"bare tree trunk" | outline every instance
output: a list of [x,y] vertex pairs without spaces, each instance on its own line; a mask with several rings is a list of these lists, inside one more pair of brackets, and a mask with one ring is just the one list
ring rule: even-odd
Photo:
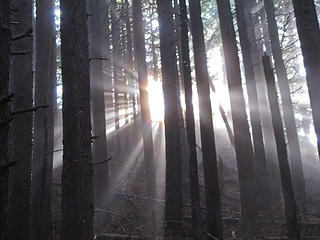
[[[270,184],[270,188],[272,199],[278,202],[280,198],[280,176],[277,157],[275,140],[271,117],[271,113],[267,96],[267,91],[263,68],[261,58],[263,51],[262,41],[257,39],[263,39],[260,27],[261,27],[260,22],[258,19],[258,15],[252,16],[252,9],[255,4],[255,0],[245,1],[245,8],[246,19],[248,26],[248,36],[250,40],[251,46],[250,44],[251,49],[256,81],[258,97],[258,101],[260,105],[260,110],[262,125],[265,148],[266,156],[267,160],[268,178]],[[265,44],[270,45],[267,41]]]
[[198,172],[197,153],[196,147],[195,126],[192,95],[192,87],[191,66],[189,52],[190,52],[189,45],[188,28],[188,24],[187,9],[185,0],[179,0],[180,10],[181,38],[181,56],[180,60],[182,63],[181,65],[183,73],[184,87],[185,92],[186,112],[186,125],[188,145],[189,155],[190,197],[191,195],[192,213],[193,239],[198,240],[202,238],[201,223],[200,195],[199,188]]
[[319,62],[320,64],[320,35],[319,24],[315,7],[313,0],[292,0],[293,5],[295,13],[296,21],[304,62],[310,99],[312,109],[312,113],[314,125],[317,137],[318,152],[320,157],[320,109],[318,105],[320,101],[319,97],[320,88],[320,84],[318,79],[320,75]]
[[251,222],[257,215],[257,202],[256,195],[251,193],[256,191],[254,172],[253,156],[253,151],[247,116],[246,114],[245,103],[242,86],[238,53],[232,16],[229,0],[217,0],[218,11],[219,15],[221,32],[226,65],[228,85],[229,86],[230,98],[234,132],[236,157],[237,159],[240,190],[240,195],[242,218],[242,223]]
[[282,102],[284,119],[285,126],[286,130],[286,134],[288,142],[288,149],[292,172],[292,177],[294,184],[296,194],[297,198],[303,203],[305,200],[305,182],[302,165],[300,149],[296,126],[294,112],[291,98],[289,82],[284,62],[282,57],[282,53],[278,34],[278,30],[276,21],[275,16],[275,11],[274,4],[273,0],[264,0],[265,7],[267,18],[269,32],[269,36],[271,44],[271,48],[272,52],[279,84],[280,94]]
[[201,15],[201,8],[199,0],[189,0],[191,27],[193,42],[194,56],[196,77],[199,102],[200,122],[200,126],[202,150],[205,179],[205,190],[207,213],[207,229],[208,233],[219,239],[223,239],[221,212],[221,206],[217,160],[214,131],[212,119],[212,112],[210,98],[209,76],[207,67],[206,52],[204,40],[203,25]]
[[268,210],[269,199],[270,195],[270,191],[268,182],[268,178],[266,166],[266,158],[263,138],[261,121],[260,112],[257,93],[256,80],[254,74],[254,67],[252,59],[250,41],[248,35],[248,27],[244,10],[243,0],[235,0],[236,9],[236,13],[239,33],[241,49],[243,58],[243,62],[245,73],[249,101],[250,115],[254,148],[254,158],[255,172],[257,180],[257,192],[259,199],[260,207],[264,208],[264,210]]
[[55,5],[55,0],[48,0],[44,1],[37,1],[36,10],[36,60],[35,93],[35,103],[37,106],[44,105],[49,105],[49,108],[40,110],[35,114],[34,123],[34,146],[32,172],[32,205],[31,236],[32,240],[51,239],[52,216],[51,209],[51,190],[53,165],[54,131],[54,113],[56,106],[55,92],[56,70],[56,40],[55,17],[54,13]]
[[297,211],[292,181],[291,180],[291,174],[289,166],[286,144],[283,127],[278,99],[273,71],[271,66],[270,59],[266,54],[263,57],[264,70],[268,88],[268,94],[271,111],[273,125],[274,129],[278,155],[282,187],[285,204],[285,213],[287,224],[288,235],[289,239],[295,240],[299,240],[300,236],[298,223],[297,216]]
[[61,14],[61,45],[62,67],[63,93],[63,161],[62,184],[62,240],[86,240],[93,239],[93,191],[92,180],[93,176],[91,152],[91,134],[90,111],[90,83],[88,45],[87,12],[87,6],[86,1],[70,0],[60,0]]
[[126,42],[127,40],[126,49],[127,53],[126,54],[126,68],[128,80],[128,95],[129,95],[127,100],[128,104],[129,107],[131,102],[132,102],[133,114],[133,119],[137,118],[136,117],[135,115],[136,110],[135,91],[135,77],[133,73],[134,72],[133,59],[133,51],[132,30],[132,24],[130,18],[132,15],[130,10],[132,10],[133,9],[129,7],[129,1],[127,0],[125,1],[126,7],[125,6],[126,12],[126,20],[125,18],[126,26]]
[[0,240],[7,240],[7,202],[8,188],[9,160],[8,153],[9,149],[9,135],[10,109],[10,98],[8,98],[9,94],[9,79],[10,61],[11,39],[10,11],[10,0],[4,0],[0,2]]
[[[11,149],[10,153],[13,160],[17,162],[16,166],[10,170],[9,177],[8,217],[8,240],[15,240],[30,238],[31,191],[31,170],[33,139],[33,113],[29,112],[15,117],[11,124],[9,133]],[[12,61],[10,77],[10,92],[14,94],[11,109],[13,111],[28,109],[33,108],[33,42],[32,37],[27,37],[13,42],[11,52],[26,52],[22,55],[17,55],[13,57]],[[19,25],[12,27],[12,35],[16,36],[29,30],[32,29],[32,21],[33,5],[31,1],[19,0],[11,0],[11,7],[17,10],[11,13],[11,21],[18,21]]]
[[119,95],[121,79],[122,71],[121,63],[122,63],[121,59],[120,32],[120,19],[118,15],[117,6],[117,0],[111,0],[110,5],[111,18],[112,30],[112,42],[113,50],[112,51],[113,67],[114,93],[114,99],[115,117],[114,122],[115,120],[116,138],[116,153],[118,156],[121,152],[120,131],[119,132],[120,126],[120,118],[119,114],[121,101],[120,95]]
[[[135,51],[136,67],[137,65],[138,77],[140,94],[141,114],[142,131],[144,151],[144,157],[147,188],[148,199],[153,199],[157,197],[155,177],[154,150],[153,149],[152,125],[149,106],[148,101],[148,94],[147,90],[148,80],[148,75],[146,59],[145,40],[141,2],[141,0],[133,0],[133,13],[134,11],[133,19],[134,35]],[[151,212],[149,212],[149,216],[151,220],[151,214],[154,210],[152,205],[153,201],[150,201]]]
[[166,150],[166,202],[165,217],[166,223],[165,234],[167,238],[183,239],[182,220],[183,216],[182,191],[182,180],[181,157],[181,143],[179,117],[179,104],[177,100],[178,83],[175,50],[172,9],[172,4],[170,0],[157,0],[157,4],[159,17],[160,39],[161,64],[162,66],[162,80],[165,108],[165,128]]
[[[107,142],[106,131],[105,106],[103,68],[103,63],[101,59],[105,59],[103,48],[102,25],[104,16],[102,11],[104,6],[100,2],[99,0],[91,0],[88,6],[90,15],[89,19],[90,53],[91,57],[90,66],[90,70],[92,102],[93,128],[93,133],[96,138],[93,143],[93,163],[102,162],[108,159]],[[99,206],[106,200],[103,198],[108,190],[109,176],[108,161],[102,165],[98,165],[94,170],[94,181],[95,199]]]

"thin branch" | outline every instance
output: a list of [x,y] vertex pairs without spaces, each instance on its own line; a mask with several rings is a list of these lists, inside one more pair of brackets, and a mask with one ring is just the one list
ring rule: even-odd
[[32,34],[33,30],[34,29],[30,28],[23,33],[16,36],[14,36],[10,39],[13,41],[15,41],[29,37],[32,37]]
[[5,170],[16,165],[17,162],[15,161],[10,161],[12,162],[8,162],[1,164],[0,165],[0,170]]
[[98,57],[91,57],[93,58],[89,58],[89,62],[93,61],[91,60],[97,60],[106,61],[110,60],[108,58]]
[[31,52],[21,51],[13,51],[12,50],[11,55],[17,56],[21,56],[29,54]]
[[112,160],[112,158],[111,157],[103,161],[92,163],[89,165],[93,165],[93,166],[102,164],[108,162]]
[[11,94],[1,99],[0,100],[0,104],[4,104],[10,102],[14,95],[15,94]]
[[20,110],[12,112],[11,113],[11,114],[9,115],[14,116],[26,113],[38,111],[36,110],[43,108],[48,108],[51,106],[47,105],[41,105],[43,106],[38,106],[27,109]]

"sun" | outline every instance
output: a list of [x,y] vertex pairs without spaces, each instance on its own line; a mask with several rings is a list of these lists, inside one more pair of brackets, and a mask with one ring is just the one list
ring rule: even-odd
[[164,119],[164,104],[163,95],[162,84],[160,81],[156,81],[151,77],[149,76],[147,89],[149,98],[148,100],[152,122],[162,122]]

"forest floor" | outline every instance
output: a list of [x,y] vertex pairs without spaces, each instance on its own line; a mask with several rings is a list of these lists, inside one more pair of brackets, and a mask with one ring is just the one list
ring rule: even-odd
[[[165,199],[164,187],[165,175],[163,130],[160,125],[154,132],[155,157],[157,172],[156,177],[157,181],[158,197],[152,200],[155,206],[155,211],[152,218],[146,216],[146,206],[148,202],[145,185],[142,140],[137,127],[133,125],[120,134],[121,149],[115,147],[116,140],[114,135],[109,136],[108,148],[112,159],[109,164],[110,190],[105,196],[106,200],[102,203],[95,203],[95,232],[98,240],[117,239],[151,239],[152,234],[156,235],[158,240],[163,239]],[[278,240],[287,239],[286,224],[284,217],[284,206],[280,191],[278,199],[273,200],[272,207],[266,213],[261,213],[256,221],[250,227],[250,233],[246,232],[246,235],[241,235],[239,230],[240,216],[239,188],[237,178],[237,174],[234,163],[229,164],[235,159],[227,159],[219,168],[223,167],[222,204],[224,235],[224,240],[239,239],[255,239]],[[320,240],[320,194],[317,190],[320,182],[306,177],[309,187],[305,207],[306,211],[299,211],[299,220],[302,239],[309,240]],[[57,166],[54,173],[53,201],[55,221],[53,225],[54,240],[59,240],[61,186],[60,182],[61,166]],[[184,234],[187,239],[192,239],[191,214],[190,196],[186,180],[184,186]],[[201,168],[201,162],[199,162],[200,171],[199,175],[201,188],[203,230],[205,230],[205,208],[203,174]]]

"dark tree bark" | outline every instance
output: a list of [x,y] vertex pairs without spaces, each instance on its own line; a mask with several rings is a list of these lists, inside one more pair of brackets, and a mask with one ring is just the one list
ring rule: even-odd
[[[267,94],[266,84],[264,76],[264,72],[261,59],[261,55],[263,54],[263,50],[262,41],[257,39],[263,39],[261,31],[261,27],[259,19],[257,19],[259,15],[255,14],[253,17],[252,10],[253,6],[256,4],[256,0],[251,0],[249,1],[245,1],[245,8],[246,19],[248,26],[248,36],[250,40],[251,46],[252,57],[254,68],[257,87],[258,97],[258,101],[260,105],[260,110],[265,148],[266,155],[267,161],[267,166],[269,178],[268,177],[270,189],[272,193],[272,200],[279,201],[280,197],[280,177],[278,164],[274,134],[271,117],[271,114]],[[269,42],[265,42],[266,45]]]
[[282,106],[286,131],[286,134],[288,142],[288,149],[289,157],[291,165],[292,173],[292,177],[294,184],[296,194],[298,199],[304,202],[305,198],[305,182],[302,165],[300,149],[296,126],[294,112],[290,92],[290,88],[286,70],[284,62],[282,56],[282,52],[278,34],[278,30],[277,23],[275,17],[275,9],[273,0],[264,0],[265,7],[267,18],[268,25],[269,35],[274,62],[279,84],[280,94],[282,102]]
[[189,0],[191,27],[193,42],[194,56],[196,77],[199,100],[200,126],[202,150],[205,180],[205,190],[207,213],[207,229],[208,233],[219,239],[223,239],[222,223],[221,216],[221,205],[219,185],[219,180],[217,166],[217,161],[215,141],[214,131],[212,119],[212,112],[210,98],[210,91],[208,70],[207,67],[206,52],[204,40],[203,25],[201,15],[201,8],[199,0]]
[[293,5],[296,19],[297,28],[301,45],[302,52],[304,60],[304,65],[306,70],[306,74],[309,93],[312,110],[313,121],[317,137],[318,152],[320,156],[320,109],[318,105],[320,101],[320,95],[319,97],[320,87],[320,80],[319,82],[320,70],[319,66],[320,60],[320,35],[319,24],[315,7],[313,0],[292,0]]
[[186,114],[186,127],[188,144],[189,156],[189,170],[190,188],[190,192],[192,208],[192,218],[193,234],[193,239],[197,240],[202,238],[201,223],[200,195],[199,192],[198,168],[197,157],[196,143],[195,130],[195,124],[193,107],[192,94],[192,87],[191,66],[189,52],[190,52],[189,45],[188,28],[188,24],[187,9],[185,0],[179,0],[180,10],[181,38],[181,65],[183,73],[184,88],[185,92]]
[[162,68],[162,80],[165,108],[165,128],[166,150],[166,200],[165,217],[166,223],[165,234],[167,238],[183,239],[182,220],[183,215],[182,186],[181,152],[181,140],[179,128],[179,104],[177,100],[178,81],[177,74],[177,66],[175,54],[175,49],[172,10],[172,5],[170,0],[157,0],[158,13],[159,17],[160,41],[161,62]]
[[253,151],[246,112],[245,103],[242,86],[238,52],[235,33],[229,0],[217,0],[218,11],[219,15],[221,33],[224,52],[228,83],[230,94],[230,98],[232,115],[234,132],[236,157],[237,159],[238,170],[240,189],[240,195],[242,218],[244,224],[247,220],[251,221],[257,216],[257,201],[256,196],[252,192],[256,193],[253,166]]
[[[148,82],[148,75],[146,59],[145,41],[145,37],[142,12],[141,0],[133,0],[133,13],[134,11],[133,20],[134,38],[135,48],[135,52],[136,66],[138,73],[138,78],[140,95],[141,115],[142,132],[143,142],[144,156],[147,191],[149,199],[156,198],[157,194],[156,191],[155,174],[154,153],[153,148],[152,125],[149,106],[148,101],[148,94],[147,90]],[[150,201],[151,204],[154,201]]]
[[[105,106],[103,68],[103,61],[96,58],[106,58],[103,55],[103,46],[102,25],[104,16],[102,11],[104,6],[100,2],[99,0],[91,0],[88,6],[90,15],[89,20],[90,53],[91,57],[90,66],[91,89],[92,99],[93,131],[93,135],[97,137],[93,143],[93,162],[97,163],[108,159],[107,142],[106,131]],[[96,202],[99,206],[106,200],[100,197],[104,197],[108,189],[109,175],[108,164],[107,162],[102,165],[98,165],[94,170],[94,193]]]
[[133,73],[134,72],[133,59],[133,51],[132,30],[132,25],[130,17],[131,17],[131,9],[129,5],[129,1],[127,0],[125,1],[126,7],[126,16],[125,20],[126,28],[126,57],[126,68],[129,85],[128,86],[128,91],[129,95],[128,100],[128,106],[130,106],[130,101],[132,104],[133,114],[133,118],[135,121],[136,117],[136,111],[135,90],[135,77]]
[[298,223],[297,216],[297,211],[291,176],[288,159],[286,144],[280,110],[273,71],[271,66],[270,59],[267,55],[263,55],[263,60],[264,70],[268,88],[268,94],[271,111],[272,119],[277,146],[277,150],[281,177],[281,181],[283,193],[285,204],[285,213],[287,224],[288,235],[289,239],[295,240],[299,240],[300,236]]
[[56,31],[54,10],[55,8],[55,1],[51,0],[41,1],[38,0],[36,7],[36,61],[35,84],[35,105],[49,105],[50,107],[36,112],[34,119],[34,145],[32,169],[32,200],[31,239],[36,240],[47,239],[51,239],[51,192],[53,164],[54,132],[54,113],[56,106],[55,82],[56,80]]
[[7,200],[8,188],[9,160],[8,154],[9,140],[10,107],[9,103],[11,99],[8,98],[9,94],[9,80],[10,60],[11,38],[10,13],[10,0],[4,0],[0,2],[0,240],[7,240]]
[[236,10],[236,14],[242,54],[245,73],[246,82],[249,101],[250,115],[254,148],[254,155],[255,172],[257,180],[257,193],[259,198],[260,206],[266,210],[269,203],[269,191],[268,178],[266,164],[266,157],[264,145],[261,121],[260,112],[258,101],[256,81],[254,74],[254,67],[252,59],[251,49],[250,42],[248,35],[248,27],[247,23],[244,9],[243,0],[235,0]]
[[[33,139],[33,113],[29,112],[22,115],[17,115],[12,122],[9,131],[12,159],[17,162],[16,166],[10,170],[9,177],[8,219],[8,239],[16,240],[29,238],[30,234],[31,195],[31,170]],[[33,107],[33,58],[32,54],[33,50],[33,42],[32,37],[27,37],[13,42],[11,52],[26,52],[26,54],[14,56],[12,60],[10,79],[10,92],[14,94],[11,110],[14,111],[29,109]],[[25,0],[11,0],[11,7],[18,10],[11,13],[11,20],[20,23],[12,28],[12,35],[16,36],[32,28],[32,21],[33,5],[31,1]]]
[[87,5],[85,0],[61,0],[60,5],[62,13],[61,18],[61,46],[62,68],[63,92],[63,161],[62,184],[62,239],[67,240],[84,240],[93,239],[93,195],[92,176],[93,178],[91,151],[91,134],[90,111],[90,86],[88,44],[87,13]]

